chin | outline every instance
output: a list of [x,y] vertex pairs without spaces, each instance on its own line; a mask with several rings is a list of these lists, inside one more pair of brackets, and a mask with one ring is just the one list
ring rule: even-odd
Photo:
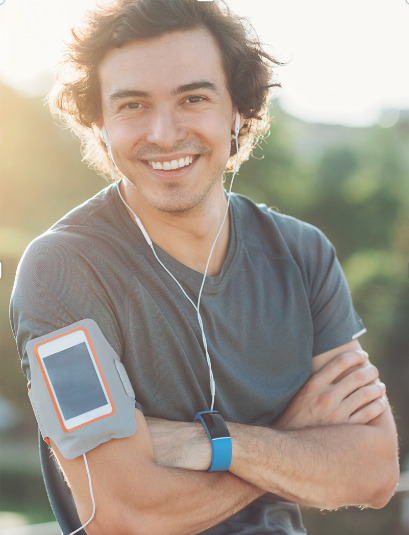
[[179,214],[188,213],[198,208],[202,204],[201,199],[192,199],[186,200],[180,199],[173,202],[168,201],[161,203],[152,204],[152,206],[158,210],[159,212],[173,214]]

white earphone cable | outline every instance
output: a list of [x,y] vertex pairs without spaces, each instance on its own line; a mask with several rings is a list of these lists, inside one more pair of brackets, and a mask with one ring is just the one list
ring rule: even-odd
[[235,165],[228,193],[228,199],[226,208],[223,219],[211,249],[207,262],[204,274],[198,296],[198,300],[196,310],[199,323],[201,327],[202,337],[209,369],[211,397],[211,405],[210,410],[213,410],[214,406],[215,392],[215,382],[207,346],[207,340],[205,336],[204,329],[200,312],[200,306],[201,298],[210,262],[213,252],[226,220],[230,205],[231,193],[234,180],[237,170],[239,153],[238,148],[238,129],[236,124],[235,132],[236,156]]
[[132,214],[145,239],[153,252],[156,259],[162,267],[171,277],[181,290],[184,295],[196,310],[198,322],[200,327],[205,355],[209,371],[209,377],[211,397],[211,401],[210,410],[213,410],[215,397],[215,383],[210,356],[209,355],[207,342],[202,319],[200,312],[200,306],[201,298],[211,258],[218,239],[225,223],[229,209],[232,188],[234,179],[237,171],[239,154],[238,145],[239,121],[239,116],[237,116],[235,130],[236,156],[235,165],[228,193],[228,199],[226,208],[223,219],[211,248],[207,261],[199,292],[197,306],[188,295],[182,286],[176,278],[162,262],[159,258],[156,252],[152,242],[141,221],[124,199],[120,191],[119,182],[116,175],[115,166],[110,144],[104,126],[103,129],[103,134],[107,149],[117,191],[122,202]]
[[90,473],[87,460],[86,458],[86,454],[84,452],[83,456],[87,473],[90,492],[93,508],[93,510],[91,516],[87,522],[85,523],[79,528],[69,534],[70,535],[74,535],[86,527],[93,519],[95,515],[96,508],[95,503],[92,486],[92,482]]

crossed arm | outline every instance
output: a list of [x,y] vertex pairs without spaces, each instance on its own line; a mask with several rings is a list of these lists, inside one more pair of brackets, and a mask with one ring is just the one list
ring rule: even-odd
[[[140,412],[136,411],[138,431],[129,439],[113,440],[96,448],[87,454],[93,481],[97,515],[86,530],[90,534],[113,534],[160,533],[195,534],[221,522],[267,491],[304,505],[326,508],[354,505],[381,507],[389,501],[397,484],[398,473],[396,432],[390,409],[384,396],[384,387],[378,380],[378,372],[368,361],[357,342],[352,342],[314,358],[313,375],[271,428],[228,423],[233,443],[233,459],[229,473],[207,473],[210,464],[211,448],[203,427],[197,423],[172,422],[151,418],[144,419]],[[81,519],[86,522],[92,508],[84,466],[81,458],[67,461],[54,449],[71,486]]]

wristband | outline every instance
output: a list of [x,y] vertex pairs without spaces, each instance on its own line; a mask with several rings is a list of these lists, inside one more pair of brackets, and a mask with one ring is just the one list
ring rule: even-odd
[[229,469],[232,459],[232,444],[230,434],[222,416],[216,410],[200,411],[194,416],[194,421],[199,421],[202,423],[211,442],[212,450],[212,460],[210,468],[208,470],[209,472],[216,471],[226,471]]

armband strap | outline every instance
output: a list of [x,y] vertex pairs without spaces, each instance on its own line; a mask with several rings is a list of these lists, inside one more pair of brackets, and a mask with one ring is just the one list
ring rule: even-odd
[[232,444],[230,434],[222,416],[216,410],[200,411],[194,416],[194,421],[199,421],[202,423],[211,442],[212,450],[212,461],[208,472],[217,471],[226,471],[229,469],[232,459]]
[[91,319],[84,319],[29,341],[26,346],[26,350],[30,367],[31,380],[28,393],[42,436],[47,443],[54,442],[64,458],[73,459],[112,439],[130,437],[136,432],[135,395],[125,368],[116,352],[105,337],[95,321]]

